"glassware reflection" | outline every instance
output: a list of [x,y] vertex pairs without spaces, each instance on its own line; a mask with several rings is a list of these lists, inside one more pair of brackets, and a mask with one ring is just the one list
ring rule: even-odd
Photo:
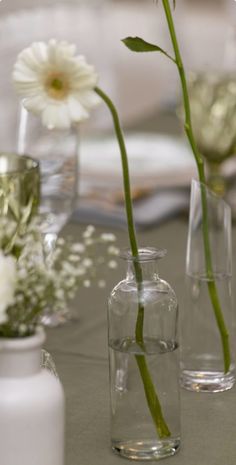
[[7,232],[11,234],[6,236],[7,243],[2,245],[5,251],[11,250],[15,236],[20,229],[25,228],[33,216],[37,213],[40,197],[40,180],[39,163],[35,160],[27,156],[19,157],[17,154],[4,152],[0,154],[0,222],[2,229],[8,227]]

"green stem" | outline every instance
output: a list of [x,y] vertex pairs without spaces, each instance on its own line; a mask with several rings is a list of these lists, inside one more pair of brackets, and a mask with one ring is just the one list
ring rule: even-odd
[[114,127],[120,150],[121,156],[123,175],[123,180],[125,203],[126,211],[128,228],[130,241],[131,250],[134,257],[138,258],[138,248],[137,244],[133,214],[131,194],[130,181],[128,161],[127,153],[124,139],[122,131],[119,120],[118,114],[114,105],[111,100],[100,88],[96,87],[95,90],[97,94],[101,97],[108,107],[111,113],[113,121]]
[[206,183],[203,160],[197,148],[193,132],[191,118],[191,114],[189,98],[186,78],[183,64],[180,53],[174,25],[169,0],[162,0],[163,5],[167,21],[171,39],[175,55],[176,63],[180,77],[185,113],[185,131],[194,155],[197,166],[199,178],[201,185],[202,218],[203,220],[203,238],[205,255],[206,271],[208,282],[208,289],[217,324],[220,334],[224,359],[224,370],[226,374],[229,371],[230,365],[230,358],[229,337],[222,311],[218,293],[214,278],[209,237],[208,222],[207,196],[205,186]]
[[[138,313],[135,330],[136,342],[143,348],[143,335],[144,307],[140,298],[143,280],[141,267],[138,261],[138,247],[136,237],[133,215],[129,170],[127,153],[124,139],[117,111],[112,101],[100,88],[96,87],[95,90],[108,107],[111,113],[115,131],[120,150],[122,165],[124,192],[125,204],[130,245],[133,258],[134,268],[138,291]],[[144,355],[137,355],[136,359],[143,384],[148,406],[158,434],[160,438],[167,437],[171,434],[163,416],[161,406],[152,381]]]
[[153,419],[154,424],[155,424],[158,436],[161,438],[169,437],[171,434],[163,416],[161,407],[160,402],[156,394],[155,390],[148,368],[145,357],[142,355],[136,355],[135,357],[143,383],[145,393],[149,409]]

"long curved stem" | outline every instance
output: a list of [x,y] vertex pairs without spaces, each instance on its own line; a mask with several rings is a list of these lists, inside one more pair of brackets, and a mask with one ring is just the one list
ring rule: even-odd
[[176,63],[180,77],[185,113],[185,131],[194,155],[197,166],[199,178],[201,185],[202,218],[203,222],[203,238],[205,254],[206,272],[208,280],[208,289],[217,324],[221,337],[224,360],[224,370],[226,374],[229,371],[231,358],[229,344],[229,337],[222,311],[217,288],[215,283],[212,262],[211,250],[210,246],[208,224],[208,216],[207,199],[205,185],[206,181],[205,176],[203,160],[197,148],[193,132],[191,118],[191,114],[189,98],[185,73],[183,64],[180,53],[174,25],[169,0],[162,0],[163,5],[167,21],[171,39],[175,55]]
[[[115,131],[120,150],[122,165],[125,203],[128,229],[130,245],[133,257],[135,275],[138,291],[138,313],[135,330],[136,342],[143,348],[143,333],[144,311],[144,307],[141,301],[140,296],[142,289],[142,284],[143,280],[142,275],[142,270],[138,261],[138,249],[133,214],[129,172],[128,159],[125,143],[117,111],[112,101],[100,88],[96,87],[95,91],[107,105],[111,113]],[[163,416],[160,402],[156,393],[154,385],[146,363],[146,359],[144,355],[136,355],[135,357],[143,384],[146,398],[149,409],[159,437],[162,438],[167,437],[171,434]]]
[[[124,195],[128,229],[130,245],[133,257],[138,258],[138,247],[137,243],[133,213],[131,193],[130,182],[128,159],[125,143],[121,127],[119,120],[118,114],[114,105],[109,97],[99,88],[95,88],[97,93],[104,101],[110,110],[113,120],[114,127],[120,150],[121,156],[123,177]],[[143,306],[139,301],[139,308],[136,326],[136,339],[139,344],[143,344],[143,328],[144,310]],[[134,260],[134,266],[138,290],[140,293],[142,286],[142,271],[140,266],[137,260]]]

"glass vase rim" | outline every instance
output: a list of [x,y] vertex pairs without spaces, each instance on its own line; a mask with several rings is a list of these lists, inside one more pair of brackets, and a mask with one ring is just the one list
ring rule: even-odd
[[167,250],[163,248],[149,247],[144,246],[138,248],[138,256],[134,256],[132,253],[131,249],[129,247],[122,249],[119,255],[119,257],[129,262],[137,262],[141,263],[154,261],[162,258],[167,254]]
[[[37,171],[39,168],[39,161],[29,155],[25,154],[19,154],[15,152],[8,152],[3,151],[1,152],[0,153],[0,178],[12,175],[27,173],[34,172],[32,171]],[[10,170],[1,171],[1,160],[5,157],[6,161],[12,159],[10,160],[17,161],[17,158],[25,163],[21,169],[19,166]]]
[[201,185],[205,187],[208,194],[210,195],[217,200],[219,200],[222,204],[223,205],[228,208],[231,209],[230,205],[228,204],[222,196],[216,193],[212,190],[211,190],[207,184],[208,183],[204,183],[197,179],[193,178],[191,180],[191,187],[194,186],[199,186]]

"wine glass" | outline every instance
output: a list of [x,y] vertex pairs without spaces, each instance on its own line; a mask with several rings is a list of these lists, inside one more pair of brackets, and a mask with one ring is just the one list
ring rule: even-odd
[[[44,237],[45,259],[49,267],[53,254],[56,241],[59,233],[70,217],[75,207],[77,198],[78,176],[78,129],[75,127],[65,130],[49,129],[43,126],[39,118],[30,113],[21,105],[19,114],[17,136],[17,150],[20,155],[25,154],[29,154],[38,160],[40,165],[41,187],[41,196],[39,210],[39,214],[41,230]],[[63,313],[59,312],[51,315],[49,308],[45,315],[43,322],[48,325],[54,326],[67,320],[69,311],[70,310],[66,309]]]

